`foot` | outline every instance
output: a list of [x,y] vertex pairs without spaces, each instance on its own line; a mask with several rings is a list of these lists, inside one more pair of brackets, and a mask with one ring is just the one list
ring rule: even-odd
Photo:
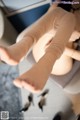
[[39,92],[42,90],[46,83],[48,79],[52,69],[55,59],[56,58],[52,59],[49,58],[51,58],[50,55],[46,56],[45,54],[39,61],[39,62],[34,65],[31,69],[20,76],[20,77],[15,80],[14,79],[14,84],[18,87],[22,88],[22,87],[34,93]]
[[0,46],[0,59],[4,62],[10,65],[17,65],[21,60],[27,53],[31,46],[33,45],[34,41],[32,38],[28,37],[27,37],[23,39],[17,43],[14,44],[8,47],[4,47]]
[[16,56],[16,51],[12,52],[14,51],[10,48],[0,46],[0,60],[10,65],[17,65],[19,63],[20,59],[20,57],[18,56]]
[[47,78],[45,78],[46,74],[45,71],[43,74],[43,70],[36,64],[36,65],[33,66],[35,67],[31,67],[33,68],[23,74],[15,80],[14,79],[14,83],[17,87],[24,88],[34,93],[40,92],[44,86],[46,81],[47,81]]

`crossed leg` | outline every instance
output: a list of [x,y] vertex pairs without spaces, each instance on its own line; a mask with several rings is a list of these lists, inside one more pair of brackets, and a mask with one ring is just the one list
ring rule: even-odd
[[[14,84],[18,87],[22,87],[26,88],[31,91],[34,92],[38,92],[42,89],[46,82],[46,81],[48,78],[52,69],[54,61],[56,60],[56,57],[53,57],[53,55],[50,55],[53,53],[46,53],[40,61],[33,66],[30,70],[26,72],[14,81]],[[30,38],[30,37],[26,37],[26,40],[25,38],[17,43],[9,47],[4,47],[0,46],[0,54],[1,60],[2,60],[7,63],[11,65],[15,65],[19,63],[19,62],[22,58],[27,52],[34,42],[35,41]],[[37,76],[36,74],[37,72]],[[41,79],[40,77],[41,75]]]
[[[65,14],[60,22],[61,23],[59,27],[55,36],[50,45],[47,49],[46,52],[40,60],[29,70],[23,74],[14,81],[14,84],[19,87],[23,87],[27,89],[32,92],[38,92],[42,90],[46,83],[48,79],[50,74],[51,74],[52,69],[55,62],[61,55],[62,54],[67,43],[70,37],[74,30],[75,24],[75,19],[73,15],[71,14],[66,14],[66,16]],[[70,26],[70,30],[69,28]]]
[[[63,18],[61,18],[59,27],[56,34],[49,47],[48,47],[46,52],[42,58],[28,71],[23,74],[17,78],[16,79],[14,82],[14,84],[18,87],[23,87],[27,89],[32,92],[38,92],[42,90],[52,70],[52,68],[55,62],[61,55],[71,35],[74,29],[75,23],[74,16],[71,14],[67,14],[63,16]],[[13,45],[5,50],[4,48],[0,48],[1,50],[0,55],[1,53],[1,59],[5,61],[5,62],[13,65],[18,63],[20,59],[24,56],[29,49],[31,45],[32,45],[34,40],[33,40],[29,37],[24,37],[24,39],[17,43],[18,44]],[[43,19],[42,21],[41,19],[40,25],[35,28],[33,28],[33,30],[34,32],[37,27],[37,30],[36,30],[38,34],[38,30],[41,34],[40,35],[45,34],[43,33],[47,30],[44,31],[44,28],[45,26],[43,26],[45,23],[46,22],[46,25],[47,29],[49,26],[46,21],[44,21]],[[40,29],[38,29],[42,26],[43,27],[43,32],[42,30],[41,28],[42,34],[40,31]],[[47,17],[50,18],[50,16],[47,16],[46,18],[45,20],[48,18]],[[15,52],[16,54],[16,59],[15,56]],[[50,20],[49,18],[48,22],[49,24],[49,20]],[[51,15],[52,16],[53,12]],[[53,25],[53,20],[52,23]],[[3,55],[4,52],[4,57]],[[62,14],[60,15],[62,16]],[[69,28],[70,26],[70,30]],[[15,62],[16,61],[18,62]]]

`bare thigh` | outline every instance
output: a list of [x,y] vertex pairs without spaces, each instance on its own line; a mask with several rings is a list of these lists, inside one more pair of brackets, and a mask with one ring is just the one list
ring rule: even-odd
[[51,74],[58,75],[63,75],[68,73],[72,68],[73,64],[73,60],[69,57],[65,55],[64,56],[64,52],[61,57],[57,60],[56,61],[53,67]]

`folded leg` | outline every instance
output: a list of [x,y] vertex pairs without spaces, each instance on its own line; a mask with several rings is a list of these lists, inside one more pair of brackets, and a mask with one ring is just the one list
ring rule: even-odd
[[73,14],[67,13],[61,18],[61,19],[59,23],[59,28],[58,26],[57,32],[55,36],[53,41],[52,41],[50,45],[47,49],[45,54],[44,55],[30,70],[26,72],[15,80],[14,83],[15,85],[19,87],[23,87],[27,89],[32,92],[38,92],[42,90],[46,83],[52,70],[54,64],[56,60],[60,57],[63,52],[66,45],[71,35],[74,30],[75,24],[75,19]]

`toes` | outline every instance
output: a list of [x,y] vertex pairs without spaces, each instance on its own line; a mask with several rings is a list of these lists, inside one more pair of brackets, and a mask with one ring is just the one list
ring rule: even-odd
[[22,88],[23,87],[22,84],[22,80],[21,79],[17,79],[13,81],[13,84],[17,87]]
[[1,46],[0,47],[0,58],[1,62],[6,63],[10,65],[17,65],[19,62],[19,60],[16,60],[15,57],[14,58],[11,52],[8,48]]
[[41,92],[41,91],[37,85],[38,84],[36,84],[30,80],[28,79],[21,78],[17,78],[17,79],[13,81],[13,83],[15,86],[20,88],[24,88],[34,93],[36,93]]
[[1,60],[5,60],[6,57],[8,60],[9,56],[8,53],[8,49],[5,47],[0,46],[0,56]]

